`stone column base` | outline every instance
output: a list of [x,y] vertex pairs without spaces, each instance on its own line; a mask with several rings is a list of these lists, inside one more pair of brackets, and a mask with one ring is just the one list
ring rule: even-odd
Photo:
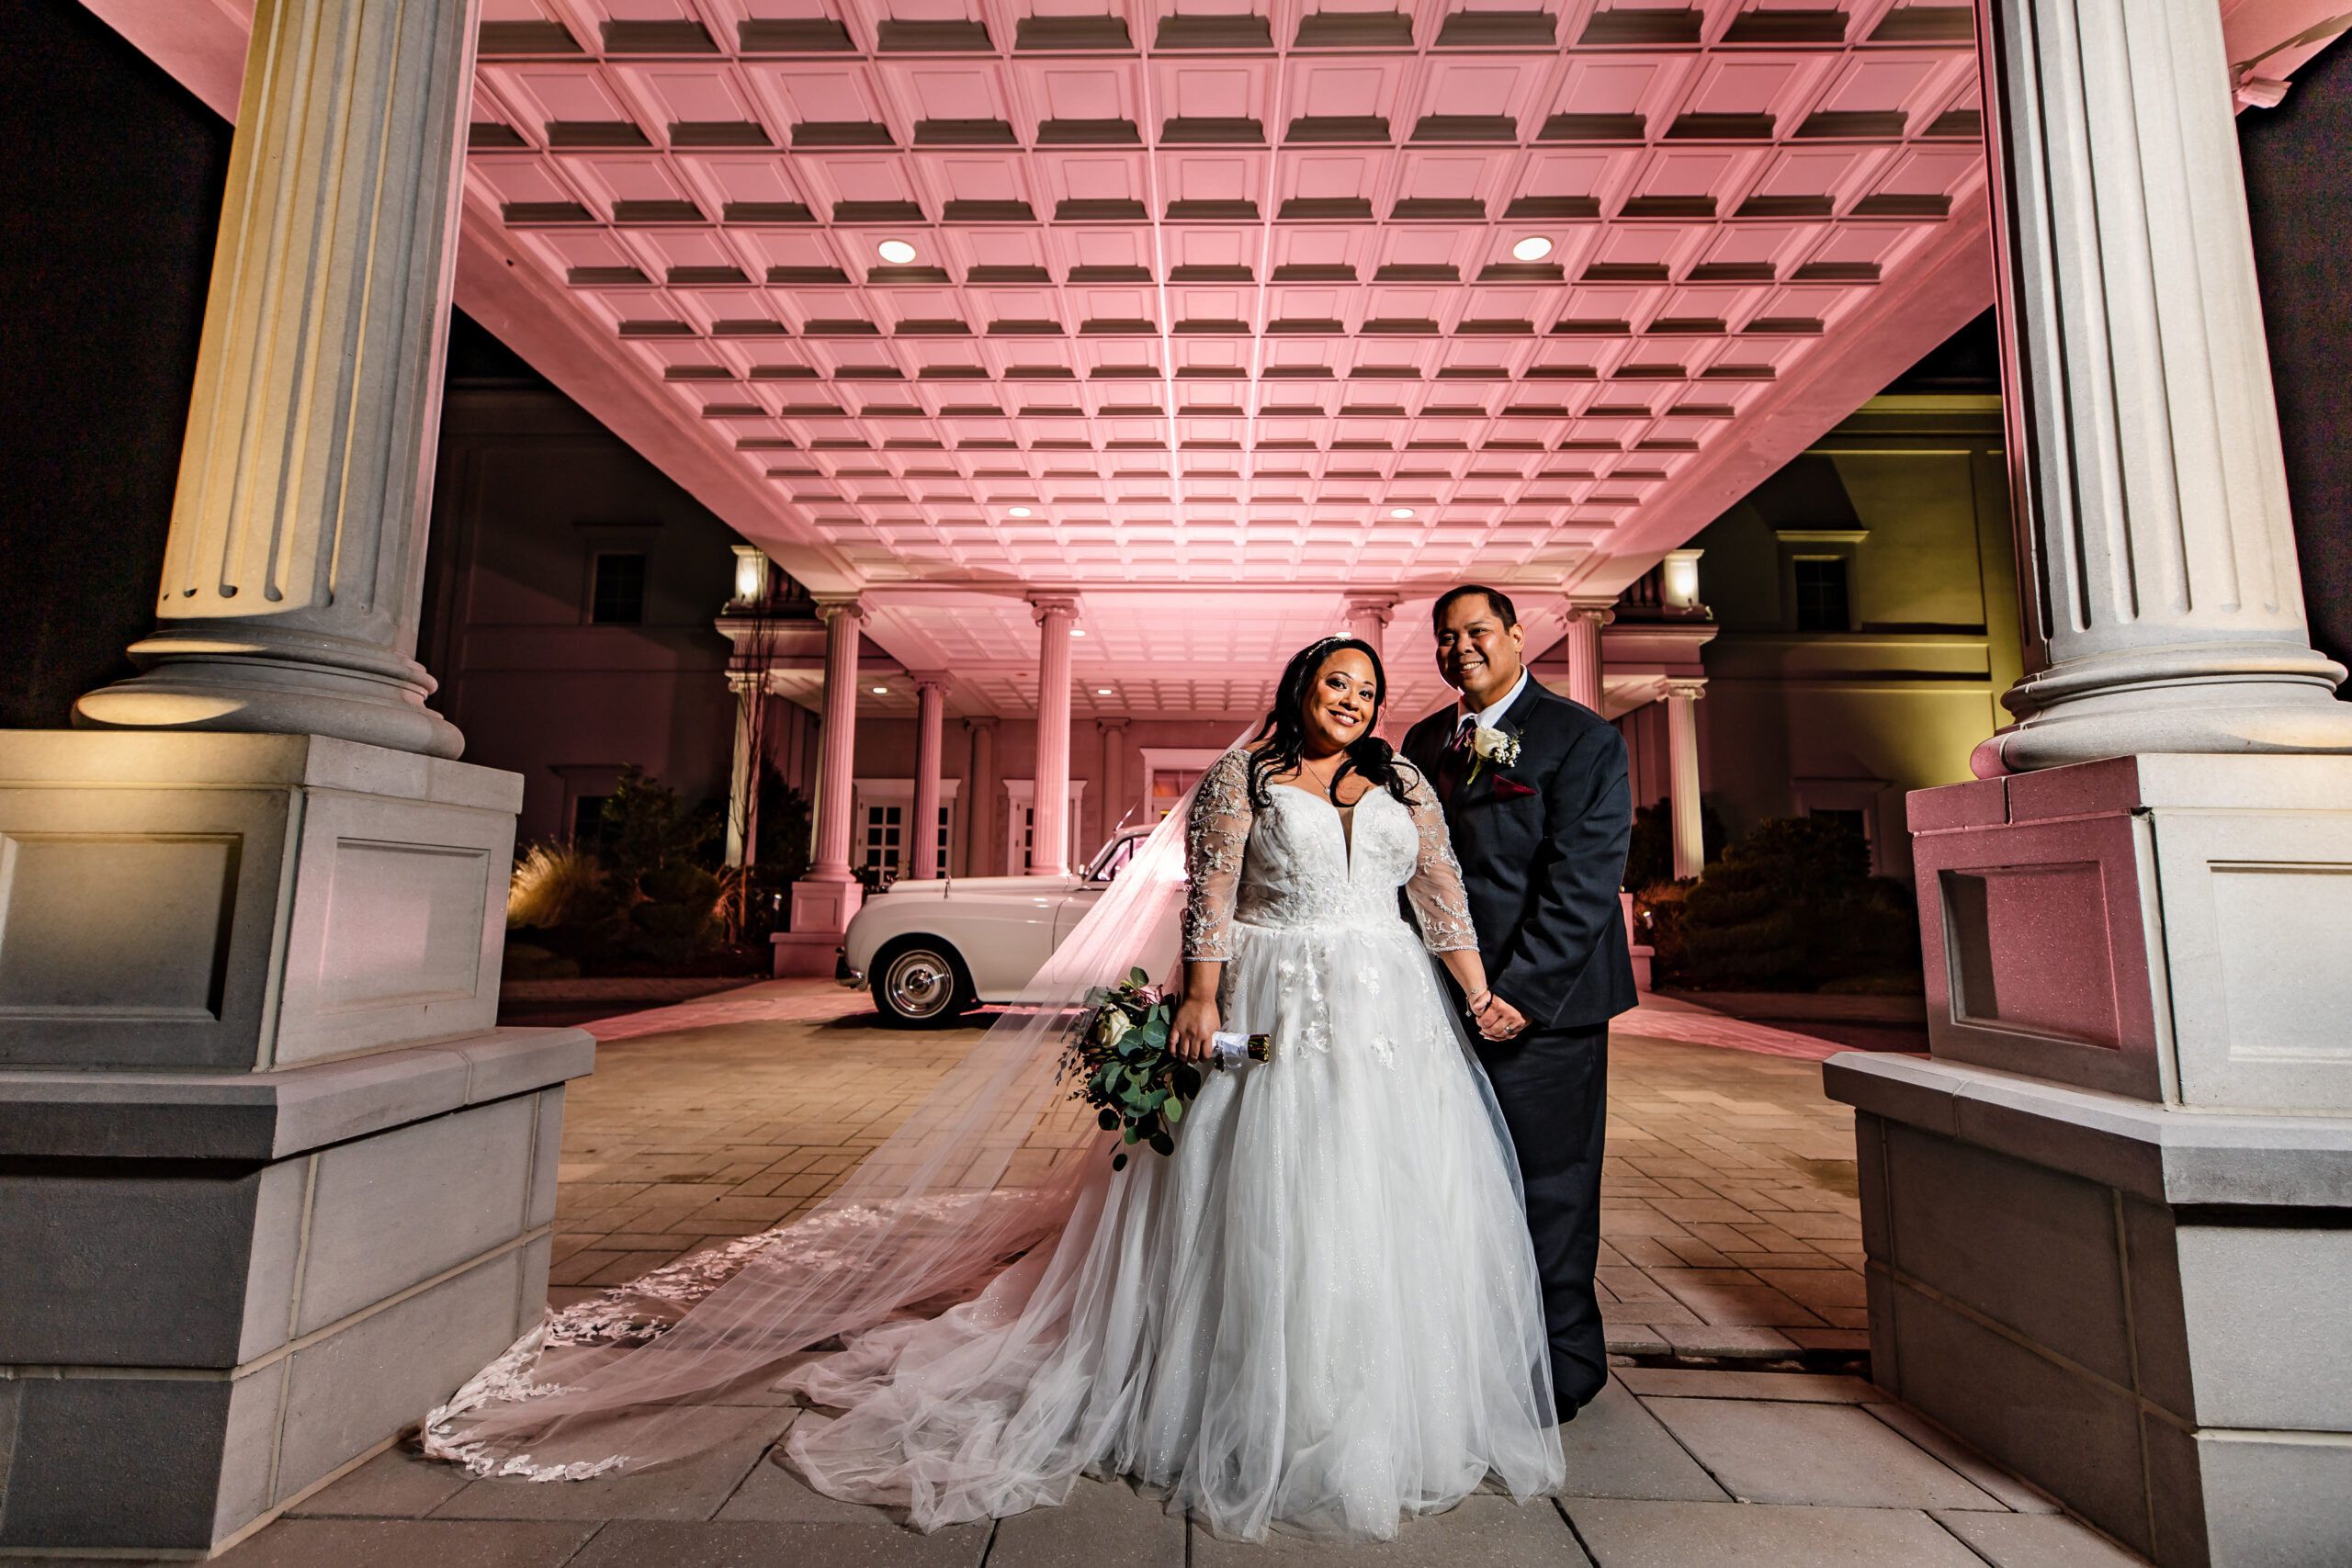
[[777,977],[834,977],[847,928],[862,903],[863,886],[855,881],[836,882],[804,879],[792,885],[790,931],[773,934],[774,975]]
[[564,1081],[591,1070],[594,1043],[577,1029],[520,1029],[269,1073],[17,1072],[0,1074],[0,1555],[204,1554],[262,1523],[385,1444],[537,1322],[545,1309]]
[[2352,1562],[2352,1117],[2186,1111],[1951,1062],[1848,1053],[1825,1065],[1826,1092],[1856,1108],[1874,1380],[2165,1568],[2302,1568]]

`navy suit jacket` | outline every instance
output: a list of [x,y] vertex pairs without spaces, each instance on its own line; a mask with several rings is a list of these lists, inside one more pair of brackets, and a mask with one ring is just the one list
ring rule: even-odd
[[[1476,777],[1456,784],[1443,805],[1491,989],[1520,1010],[1535,1029],[1587,1028],[1603,1023],[1638,1002],[1620,898],[1633,819],[1626,749],[1619,733],[1595,713],[1543,687],[1532,676],[1497,726],[1520,739],[1520,755],[1508,768],[1482,763]],[[1437,784],[1458,715],[1450,708],[1421,720],[1407,735],[1403,754]]]

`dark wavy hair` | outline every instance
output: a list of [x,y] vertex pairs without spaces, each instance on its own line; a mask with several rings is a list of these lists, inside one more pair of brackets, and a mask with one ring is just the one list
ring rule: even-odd
[[1391,746],[1373,733],[1386,698],[1385,671],[1378,652],[1360,638],[1334,636],[1315,642],[1293,656],[1281,677],[1274,703],[1250,743],[1255,748],[1250,770],[1249,798],[1255,808],[1271,809],[1267,781],[1274,775],[1299,768],[1305,743],[1304,706],[1308,689],[1329,658],[1340,651],[1353,650],[1365,654],[1374,670],[1374,706],[1363,735],[1345,749],[1345,760],[1332,776],[1330,789],[1335,805],[1339,781],[1352,772],[1376,787],[1385,787],[1401,804],[1408,801],[1407,785]]

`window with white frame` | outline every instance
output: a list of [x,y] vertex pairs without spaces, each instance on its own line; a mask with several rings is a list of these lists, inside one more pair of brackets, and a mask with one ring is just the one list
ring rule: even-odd
[[[858,832],[854,852],[857,864],[875,879],[886,886],[913,870],[913,780],[865,778],[854,780],[854,816]],[[936,866],[943,874],[947,870],[954,811],[961,780],[941,779],[941,799],[934,830],[937,848]]]

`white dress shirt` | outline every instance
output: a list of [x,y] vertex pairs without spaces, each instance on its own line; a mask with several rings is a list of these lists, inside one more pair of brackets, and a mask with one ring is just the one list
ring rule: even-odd
[[[1531,677],[1523,666],[1520,678],[1507,693],[1489,705],[1473,713],[1464,705],[1467,699],[1458,701],[1457,707],[1463,721],[1475,719],[1479,728],[1498,728],[1501,716],[1522,693]],[[1457,722],[1455,736],[1458,739],[1464,731],[1464,722]]]

